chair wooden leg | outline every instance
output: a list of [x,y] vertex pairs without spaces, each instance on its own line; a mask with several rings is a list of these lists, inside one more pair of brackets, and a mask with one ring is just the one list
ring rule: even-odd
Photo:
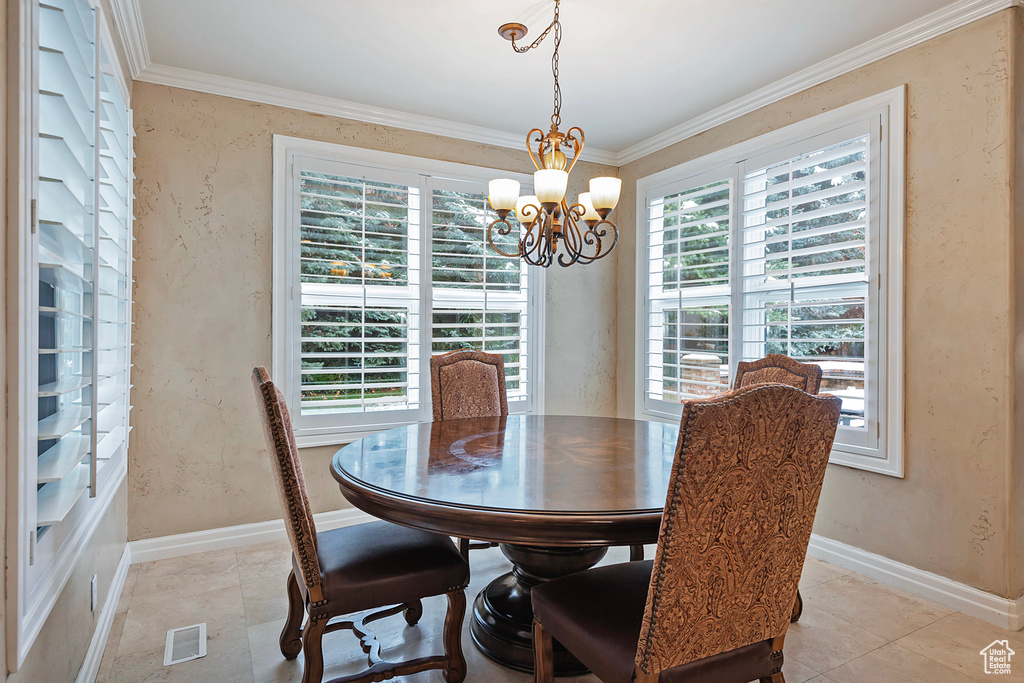
[[302,595],[294,571],[291,571],[287,579],[288,611],[283,629],[279,639],[280,650],[287,660],[295,660],[302,649],[302,623],[305,610]]
[[325,617],[318,620],[309,619],[304,629],[302,638],[303,642],[304,664],[302,683],[322,683],[324,668],[322,645],[322,639],[329,620]]
[[535,683],[553,683],[554,676],[552,636],[535,618],[532,629]]
[[467,538],[458,538],[459,545],[459,549],[460,553],[465,560],[469,561],[469,550],[470,540]]
[[759,679],[759,683],[785,683],[785,679],[782,671],[777,673],[773,674],[769,677]]
[[638,544],[629,546],[630,552],[630,561],[642,561],[644,558],[644,546]]
[[465,590],[448,591],[448,608],[445,619],[443,637],[447,666],[444,671],[444,678],[447,683],[463,683],[467,673],[467,667],[461,644],[462,628],[466,607]]
[[803,604],[802,597],[798,589],[796,598],[790,619],[791,623],[796,623],[800,618],[802,614]]
[[407,602],[405,608],[403,611],[403,615],[408,625],[412,625],[416,624],[422,616],[423,610],[421,600]]

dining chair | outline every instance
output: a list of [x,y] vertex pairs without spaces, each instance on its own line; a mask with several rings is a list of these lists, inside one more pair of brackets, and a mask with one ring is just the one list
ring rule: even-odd
[[[279,642],[282,655],[291,661],[304,652],[303,683],[321,683],[324,673],[322,636],[341,629],[351,630],[361,641],[362,650],[368,655],[369,668],[361,673],[336,679],[332,683],[381,680],[431,669],[441,669],[448,683],[460,683],[466,677],[466,664],[461,645],[461,630],[466,604],[465,593],[470,567],[449,537],[383,522],[372,522],[320,532],[316,530],[289,415],[284,398],[263,367],[255,367],[252,376],[273,471],[284,512],[285,525],[292,551],[292,568],[287,580],[288,612]],[[444,654],[397,662],[385,661],[368,623],[402,612],[408,624],[413,626],[422,615],[422,598],[446,594],[448,606],[443,629]],[[335,621],[331,619],[371,609],[377,610],[353,619]],[[309,615],[303,629],[303,615]]]
[[[503,356],[470,349],[460,349],[430,357],[431,389],[433,420],[438,423],[444,420],[508,416],[508,409]],[[497,543],[459,539],[459,546],[463,556],[468,558],[468,550],[496,547]]]
[[[822,377],[822,368],[818,365],[800,362],[790,357],[779,354],[770,354],[756,361],[738,363],[733,389],[736,389],[760,383],[776,383],[794,386],[810,394],[818,394]],[[802,615],[803,603],[802,596],[798,589],[790,622],[796,623]]]
[[552,641],[554,637],[605,683],[661,683],[712,681],[719,683],[783,683],[783,645],[840,412],[841,400],[829,395],[814,396],[790,386],[771,384],[742,388],[716,397],[685,403],[654,560],[605,566],[556,579],[532,588],[535,682],[550,683],[553,676]]
[[822,369],[818,365],[800,362],[782,354],[770,354],[756,361],[738,363],[733,388],[736,389],[760,383],[774,383],[794,386],[810,394],[818,394],[822,376]]
[[432,356],[430,362],[433,421],[484,417],[508,416],[508,409],[503,356],[468,349]]

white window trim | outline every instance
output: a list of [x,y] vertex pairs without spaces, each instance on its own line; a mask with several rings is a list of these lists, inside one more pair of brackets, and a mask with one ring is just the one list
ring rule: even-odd
[[[286,371],[295,352],[290,346],[294,338],[297,296],[293,296],[295,268],[287,234],[290,210],[294,199],[289,192],[291,168],[296,157],[319,159],[330,162],[371,166],[385,170],[485,183],[493,177],[512,177],[525,184],[533,183],[531,176],[501,170],[274,134],[273,144],[273,237],[272,346],[271,376],[291,403],[295,381]],[[431,342],[428,322],[424,322],[426,335],[421,344],[421,371],[420,406],[412,419],[345,426],[298,428],[294,431],[298,447],[344,444],[383,430],[429,420],[431,414],[429,361]],[[532,387],[527,412],[544,413],[545,269],[531,267],[529,300],[531,357],[527,377]],[[430,246],[425,240],[421,246],[422,308],[421,319],[426,321],[430,311]],[[387,412],[381,412],[378,417],[387,417]],[[288,406],[294,412],[298,406]]]
[[[904,316],[905,116],[906,86],[901,86],[773,131],[640,179],[637,183],[636,209],[638,236],[636,252],[635,349],[635,413],[637,417],[667,422],[679,420],[681,410],[670,413],[647,406],[645,374],[646,340],[646,315],[647,203],[652,190],[667,183],[719,170],[723,177],[733,177],[734,191],[739,191],[735,171],[728,168],[751,158],[835,129],[875,114],[881,114],[883,132],[881,149],[881,209],[879,213],[886,242],[885,263],[880,269],[884,299],[880,312],[886,352],[878,371],[883,380],[879,390],[884,394],[885,408],[880,421],[879,445],[884,457],[864,455],[837,443],[831,454],[831,463],[902,478],[904,474],[904,354],[903,338]],[[730,357],[730,368],[734,371],[738,357]],[[737,225],[735,215],[730,225]]]

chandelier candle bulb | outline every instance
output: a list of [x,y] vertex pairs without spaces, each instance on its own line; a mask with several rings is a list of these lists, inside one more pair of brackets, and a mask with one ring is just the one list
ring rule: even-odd
[[489,192],[489,201],[493,209],[497,212],[503,211],[507,213],[516,207],[517,200],[519,196],[520,184],[518,181],[510,179],[495,179],[490,181],[488,186]]
[[606,208],[609,212],[614,209],[619,199],[621,188],[621,179],[613,177],[598,177],[590,180],[590,197],[594,207],[599,211]]
[[583,207],[584,211],[581,217],[582,220],[588,223],[600,220],[600,217],[592,202],[590,192],[584,192],[579,194],[577,203]]
[[519,197],[516,206],[516,215],[518,219],[523,225],[527,225],[531,223],[536,219],[539,205],[539,201],[537,197],[533,195],[526,195]]
[[564,198],[567,186],[568,173],[564,171],[555,169],[541,169],[534,172],[534,185],[537,196],[542,205],[550,205],[559,204]]

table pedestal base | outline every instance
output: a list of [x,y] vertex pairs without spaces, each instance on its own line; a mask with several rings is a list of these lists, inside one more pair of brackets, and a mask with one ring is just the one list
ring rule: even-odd
[[[530,592],[532,587],[546,581],[590,568],[603,558],[608,549],[601,547],[551,548],[501,544],[502,551],[513,564],[513,571],[497,578],[479,593],[474,602],[470,632],[478,648],[490,658],[510,668],[529,672],[533,671],[532,636],[532,604]],[[588,672],[587,668],[556,641],[554,641],[554,669],[557,676],[581,675]]]

